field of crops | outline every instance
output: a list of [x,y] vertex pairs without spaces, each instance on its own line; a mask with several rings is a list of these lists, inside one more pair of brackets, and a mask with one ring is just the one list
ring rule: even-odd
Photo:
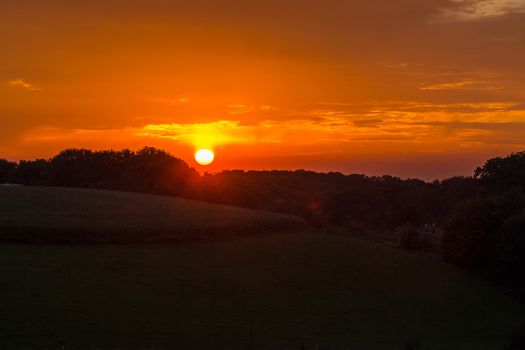
[[308,229],[308,225],[301,219],[290,216],[162,196],[121,192],[81,189],[11,186],[0,186],[0,241],[7,242],[48,243],[119,243],[160,242],[199,239],[221,236],[253,234],[269,232],[298,232]]

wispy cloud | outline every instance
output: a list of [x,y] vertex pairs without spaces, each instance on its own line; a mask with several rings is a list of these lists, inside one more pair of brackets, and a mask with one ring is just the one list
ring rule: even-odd
[[87,146],[104,144],[135,145],[151,144],[171,148],[186,148],[230,146],[250,150],[273,150],[277,155],[290,149],[317,149],[323,152],[344,149],[351,153],[356,150],[369,150],[366,152],[393,153],[404,150],[419,152],[431,150],[438,152],[456,151],[460,149],[508,147],[519,148],[525,147],[523,136],[525,129],[525,108],[522,104],[502,102],[462,104],[441,104],[410,102],[385,102],[379,105],[358,106],[349,104],[322,105],[325,108],[300,111],[282,111],[295,118],[285,119],[265,119],[246,124],[239,119],[229,119],[199,123],[152,123],[114,129],[100,130],[52,128],[37,128],[28,133],[24,141],[28,144],[51,145],[78,144]]
[[382,119],[363,119],[359,120],[354,120],[353,123],[356,127],[376,127],[380,125],[383,121]]
[[502,16],[511,13],[521,13],[525,12],[525,0],[452,0],[451,6],[443,10],[439,17],[440,20],[463,21],[474,20],[486,18]]
[[504,133],[516,143],[525,127],[525,111],[510,103],[460,104],[425,104],[415,103],[392,103],[381,106],[370,106],[366,111],[362,109],[355,111],[342,108],[334,109],[318,109],[295,113],[296,118],[283,120],[263,120],[246,126],[239,121],[227,120],[198,124],[149,124],[134,133],[138,136],[167,139],[188,144],[192,144],[198,147],[231,144],[251,145],[265,143],[283,143],[297,145],[355,143],[369,144],[382,142],[412,144],[442,144],[470,147],[490,144],[491,137]]
[[148,99],[152,102],[159,104],[168,105],[172,105],[187,104],[191,102],[191,98],[187,96],[180,96],[178,97],[155,97]]
[[502,87],[495,82],[482,81],[472,80],[461,80],[463,81],[448,82],[436,84],[423,85],[420,89],[423,90],[481,90],[485,91],[496,90],[502,89]]
[[149,124],[134,133],[137,136],[167,139],[192,144],[197,147],[213,147],[219,145],[238,143],[245,143],[253,141],[253,127],[245,126],[241,126],[239,121],[225,120],[206,123],[190,123],[184,124],[178,123],[156,124]]
[[8,84],[15,87],[19,87],[27,89],[33,91],[38,91],[42,90],[42,88],[38,88],[36,87],[32,84],[23,80],[24,79],[14,79],[8,81]]
[[232,104],[227,106],[229,110],[229,115],[233,115],[232,116],[245,114],[253,112],[269,112],[275,110],[275,107],[268,105],[254,105],[236,104]]

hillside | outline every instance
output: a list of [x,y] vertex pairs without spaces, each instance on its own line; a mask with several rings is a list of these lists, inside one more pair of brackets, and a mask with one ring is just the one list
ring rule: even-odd
[[403,350],[408,342],[418,342],[421,349],[501,350],[511,332],[523,322],[524,308],[508,298],[499,290],[477,280],[455,268],[420,256],[380,245],[337,236],[313,234],[291,234],[287,235],[269,235],[165,245],[90,245],[84,246],[0,245],[0,349],[250,349],[250,318],[252,322],[252,349],[300,349],[303,342],[304,349]]
[[[14,186],[1,186],[0,191],[0,304],[0,349],[167,349],[178,348],[211,349],[299,349],[303,343],[305,349],[404,349],[408,342],[420,343],[419,349],[452,349],[501,350],[512,332],[524,323],[525,308],[497,289],[453,267],[425,257],[377,244],[344,237],[302,232],[311,230],[301,218],[162,196],[95,190]],[[208,240],[219,236],[232,236],[232,239]],[[177,244],[158,244],[161,242],[181,242]],[[135,243],[123,245],[97,243]],[[46,243],[41,245],[12,243]]]
[[0,186],[0,241],[6,242],[61,243],[129,243],[189,240],[234,235],[254,234],[272,232],[297,232],[308,229],[308,225],[301,219],[291,216],[163,196],[98,190],[44,187]]

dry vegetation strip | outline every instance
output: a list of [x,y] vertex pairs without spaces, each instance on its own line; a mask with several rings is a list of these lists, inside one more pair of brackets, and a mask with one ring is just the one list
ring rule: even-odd
[[200,202],[170,197],[142,194],[82,189],[11,186],[0,188],[0,241],[7,242],[42,243],[131,243],[177,241],[210,238],[222,236],[284,232],[300,232],[308,229],[308,225],[302,219],[291,216]]

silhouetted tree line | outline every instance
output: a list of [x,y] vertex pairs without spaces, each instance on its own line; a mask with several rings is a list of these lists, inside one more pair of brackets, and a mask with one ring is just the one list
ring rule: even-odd
[[505,158],[493,158],[476,170],[473,177],[455,177],[430,183],[415,179],[404,180],[390,176],[374,177],[336,173],[318,173],[310,171],[225,171],[215,174],[200,175],[183,161],[155,148],[144,148],[138,151],[94,151],[82,149],[69,149],[48,160],[22,161],[17,163],[0,160],[0,183],[16,183],[28,185],[78,187],[131,191],[177,196],[245,207],[298,215],[326,231],[357,234],[397,243],[406,249],[429,249],[440,253],[448,261],[483,273],[525,295],[525,152],[513,154]]
[[22,161],[15,163],[0,160],[0,183],[14,183],[26,185],[41,186],[79,187],[139,192],[180,196],[191,181],[199,177],[198,172],[187,165],[184,161],[174,157],[167,152],[149,147],[147,147],[135,152],[127,149],[120,151],[94,151],[83,149],[68,149],[61,152],[49,160],[40,159],[32,161]]

